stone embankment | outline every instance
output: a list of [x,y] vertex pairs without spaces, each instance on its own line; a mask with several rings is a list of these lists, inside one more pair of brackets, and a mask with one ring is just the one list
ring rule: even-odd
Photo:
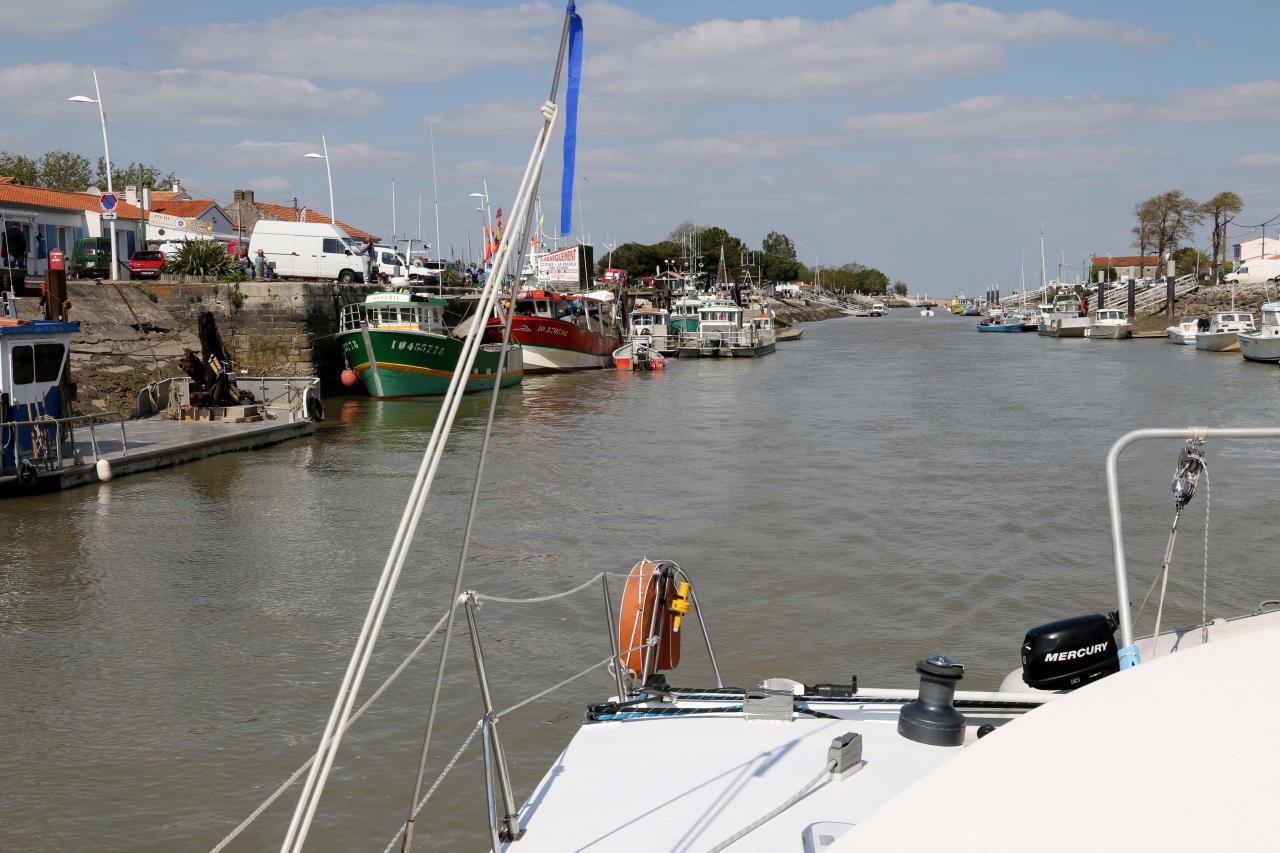
[[846,316],[838,309],[803,299],[791,299],[769,298],[769,304],[774,310],[776,319],[783,324],[790,325],[794,323],[816,321],[836,318]]
[[[104,283],[68,282],[68,296],[72,304],[69,319],[81,323],[81,332],[73,339],[71,357],[72,378],[78,385],[79,410],[131,413],[138,390],[158,378],[181,375],[179,364],[184,348],[200,352],[197,325],[201,311],[213,312],[224,342],[240,369],[255,375],[318,375],[327,393],[335,392],[343,361],[336,339],[338,317],[343,303],[361,300],[367,286],[309,282],[244,282],[228,284]],[[40,311],[36,297],[18,299],[20,317],[36,318]]]
[[[1173,314],[1173,322],[1183,317],[1209,317],[1212,313],[1231,310],[1231,287],[1227,285],[1201,287],[1184,295],[1176,301]],[[1271,297],[1267,286],[1259,284],[1236,286],[1235,305],[1236,310],[1252,312],[1260,320],[1260,304]],[[1164,330],[1169,324],[1162,302],[1160,308],[1153,313],[1135,318],[1134,331],[1139,333]]]

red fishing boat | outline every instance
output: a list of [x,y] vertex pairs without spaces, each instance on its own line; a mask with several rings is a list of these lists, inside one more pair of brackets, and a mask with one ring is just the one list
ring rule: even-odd
[[[565,371],[610,367],[613,352],[622,344],[621,328],[614,296],[610,291],[567,293],[538,289],[520,291],[517,297],[511,333],[512,340],[523,347],[525,373]],[[490,318],[486,341],[501,342],[502,319]]]

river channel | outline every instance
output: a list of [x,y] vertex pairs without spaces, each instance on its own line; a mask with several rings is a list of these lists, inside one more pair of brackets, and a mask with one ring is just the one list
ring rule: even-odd
[[[1109,442],[1135,426],[1274,425],[1280,421],[1280,371],[1159,341],[1107,342],[974,333],[972,318],[892,316],[808,324],[802,339],[761,360],[674,362],[664,374],[602,372],[532,378],[501,396],[466,587],[505,597],[535,596],[570,588],[602,569],[623,572],[643,556],[677,560],[694,579],[726,683],[745,687],[769,676],[911,688],[917,658],[943,652],[967,665],[964,687],[992,688],[1017,664],[1024,630],[1043,621],[1115,607],[1102,463]],[[439,402],[327,401],[328,419],[314,438],[0,506],[0,850],[207,851],[313,752],[384,560]],[[347,735],[312,834],[312,850],[383,850],[407,809],[439,645],[433,644]],[[1243,613],[1280,591],[1264,577],[1280,540],[1270,501],[1280,446],[1211,444],[1210,616]],[[468,397],[362,694],[383,679],[442,613],[452,580],[488,397]],[[479,619],[497,705],[506,707],[609,655],[598,587],[542,606],[486,603]],[[582,719],[584,703],[608,697],[612,679],[599,670],[502,722],[518,798],[524,799]],[[1175,443],[1137,448],[1122,463],[1127,544],[1139,597],[1158,566],[1172,514],[1169,481],[1179,448]],[[482,849],[485,806],[478,748],[466,753],[419,821],[417,850]],[[481,714],[466,636],[455,643],[428,777],[432,779]],[[1174,623],[1199,620],[1204,495],[1185,514],[1170,587]],[[243,852],[278,848],[298,792],[293,788],[228,849]],[[705,653],[690,633],[674,684],[711,685]]]

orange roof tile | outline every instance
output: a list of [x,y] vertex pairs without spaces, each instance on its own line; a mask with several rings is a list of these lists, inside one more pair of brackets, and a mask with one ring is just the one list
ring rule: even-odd
[[1143,266],[1158,266],[1161,259],[1157,256],[1094,256],[1092,262],[1094,266],[1125,267],[1142,265]]
[[15,182],[15,178],[12,176],[0,176],[0,184],[11,184]]
[[[295,211],[291,205],[275,204],[255,201],[254,206],[268,216],[281,221],[290,221],[294,219]],[[372,236],[376,242],[381,238],[377,236],[339,220],[335,223],[353,238],[364,240]],[[310,208],[303,208],[304,221],[311,223],[328,223],[330,218]],[[234,209],[228,211],[234,223],[235,219]]]
[[[64,191],[3,182],[0,186],[0,202],[5,202],[66,210],[79,210],[93,212],[101,212],[99,196],[87,193]],[[127,220],[137,220],[141,211],[135,206],[120,201],[117,208],[119,218]]]
[[153,193],[152,204],[152,211],[178,217],[197,218],[217,203],[210,199],[171,200],[156,200]]

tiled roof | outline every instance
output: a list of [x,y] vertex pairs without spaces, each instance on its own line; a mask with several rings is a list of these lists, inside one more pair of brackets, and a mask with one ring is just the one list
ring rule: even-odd
[[1161,259],[1157,256],[1094,256],[1092,262],[1094,266],[1121,267],[1140,266],[1158,266]]
[[[56,209],[101,212],[99,196],[87,193],[73,192],[36,187],[12,183],[0,183],[0,202],[28,205]],[[139,216],[139,209],[120,200],[117,208],[119,218],[137,220]]]
[[[282,221],[292,221],[295,217],[295,210],[291,205],[287,205],[258,202],[254,202],[254,206],[268,217]],[[335,223],[352,237],[362,241],[372,236],[376,242],[381,238],[339,220]],[[303,221],[310,223],[328,223],[330,218],[310,208],[302,209]],[[233,211],[229,211],[234,221],[235,215]]]
[[176,191],[167,190],[163,191],[157,190],[153,190],[151,194],[152,198],[153,207],[160,202],[169,202],[183,199],[179,198],[186,195],[185,191]]
[[210,199],[170,200],[156,200],[153,193],[152,204],[152,211],[178,217],[197,218],[217,203]]
[[13,176],[0,176],[0,184],[9,184],[14,183],[15,179]]

